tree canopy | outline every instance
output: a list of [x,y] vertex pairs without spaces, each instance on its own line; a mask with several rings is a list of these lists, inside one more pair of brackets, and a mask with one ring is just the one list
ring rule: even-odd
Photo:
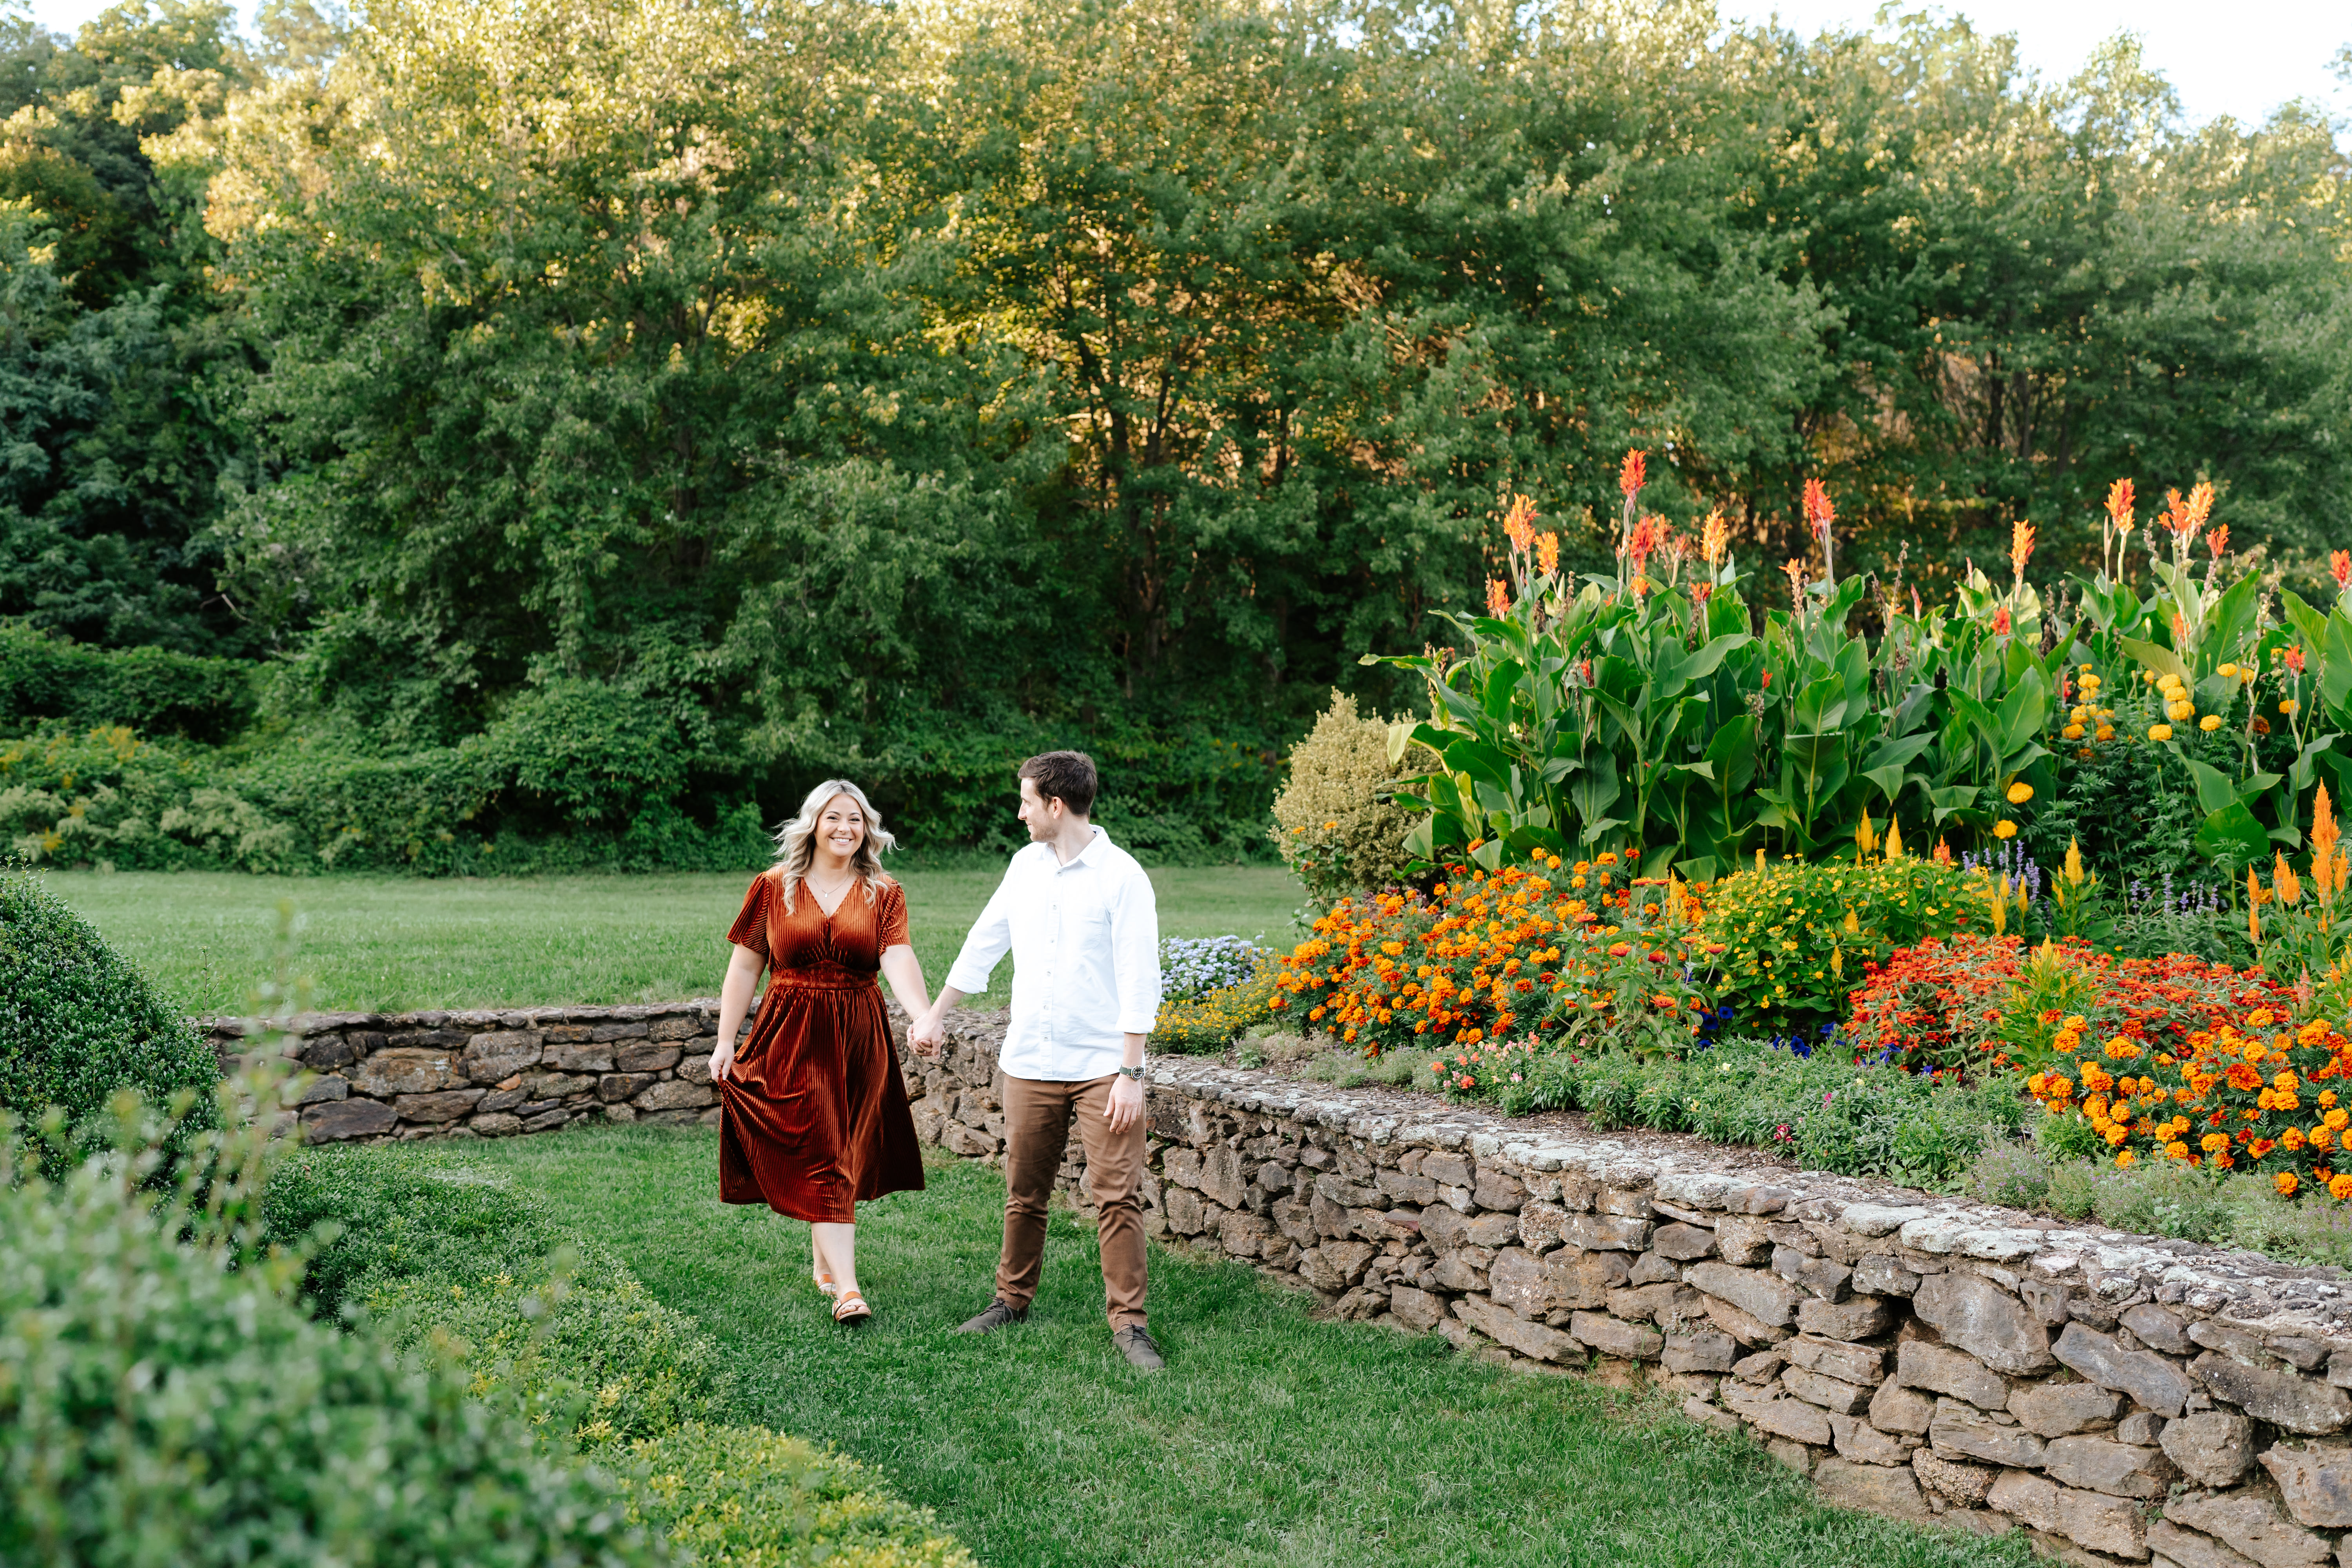
[[508,722],[629,722],[729,777],[856,759],[901,772],[1053,733],[1213,734],[1261,749],[1298,732],[1334,684],[1400,700],[1357,657],[1447,639],[1438,611],[1474,605],[1499,552],[1502,498],[1526,493],[1588,564],[1608,558],[1620,458],[1650,453],[1648,500],[1684,523],[1719,509],[1739,555],[1766,566],[1805,550],[1797,499],[1809,478],[1836,497],[1840,558],[1937,594],[2030,518],[2052,576],[2096,557],[2096,504],[2112,479],[2218,489],[2216,518],[2298,582],[2352,531],[2352,245],[2346,156],[2315,110],[2194,126],[2124,41],[2063,83],[2023,74],[2011,42],[1926,13],[1863,35],[1725,26],[1706,4],[1193,0],[372,0],[341,20],[275,0],[251,39],[211,0],[125,0],[67,43],[18,16],[0,26],[0,615],[80,642],[251,658],[267,670],[266,725],[386,753],[455,743]]

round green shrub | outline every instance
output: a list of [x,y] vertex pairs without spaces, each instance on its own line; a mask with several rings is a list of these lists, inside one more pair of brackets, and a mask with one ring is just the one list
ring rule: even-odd
[[370,1336],[340,1333],[312,1321],[269,1285],[268,1270],[228,1268],[218,1253],[178,1245],[91,1166],[55,1187],[35,1179],[0,1194],[0,1563],[172,1563],[177,1568],[331,1563],[525,1565],[566,1563],[593,1568],[658,1563],[664,1555],[597,1471],[541,1456],[513,1418],[467,1396],[463,1372],[438,1363],[414,1369]]
[[159,1110],[185,1092],[194,1102],[173,1134],[174,1147],[217,1122],[213,1090],[220,1077],[217,1060],[189,1023],[121,955],[30,874],[0,871],[0,1109],[32,1125],[52,1106],[61,1108],[76,1145],[86,1144],[116,1091],[130,1089]]
[[1389,725],[1374,716],[1360,715],[1353,697],[1335,691],[1330,707],[1318,718],[1313,730],[1290,750],[1288,781],[1274,803],[1274,839],[1283,858],[1316,901],[1326,907],[1343,896],[1401,882],[1408,877],[1413,858],[1402,843],[1419,818],[1414,811],[1383,797],[1402,773],[1433,765],[1430,753],[1417,748],[1398,764],[1389,759]]

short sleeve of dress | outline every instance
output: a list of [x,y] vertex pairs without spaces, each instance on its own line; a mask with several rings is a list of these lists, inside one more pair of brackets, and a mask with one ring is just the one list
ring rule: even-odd
[[909,922],[902,887],[894,881],[887,881],[881,888],[877,912],[878,943],[880,950],[886,952],[893,946],[910,945]]
[[764,959],[771,956],[768,937],[770,910],[777,893],[775,879],[764,873],[755,879],[748,893],[741,910],[728,933],[729,942],[755,951]]

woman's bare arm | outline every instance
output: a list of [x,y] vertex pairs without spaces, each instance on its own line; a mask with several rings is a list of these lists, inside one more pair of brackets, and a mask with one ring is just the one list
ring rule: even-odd
[[734,944],[728,970],[721,987],[717,1045],[712,1051],[709,1066],[713,1080],[726,1077],[735,1057],[737,1037],[751,1005],[752,994],[766,962],[761,953],[741,944]]
[[910,1030],[923,1020],[929,1009],[929,1002],[920,963],[911,947],[901,944],[887,948],[881,956],[880,969],[909,1021]]

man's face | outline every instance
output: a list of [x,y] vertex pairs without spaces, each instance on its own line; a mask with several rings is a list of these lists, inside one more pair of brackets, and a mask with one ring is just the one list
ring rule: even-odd
[[1026,826],[1032,842],[1047,842],[1054,837],[1063,819],[1064,805],[1061,801],[1040,796],[1034,780],[1024,776],[1020,781],[1020,804],[1018,815]]

